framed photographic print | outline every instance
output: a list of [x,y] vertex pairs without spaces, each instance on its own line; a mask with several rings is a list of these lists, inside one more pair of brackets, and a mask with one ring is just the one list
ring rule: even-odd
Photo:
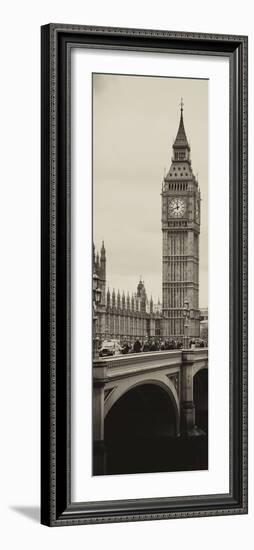
[[42,357],[42,399],[41,522],[53,526],[120,521],[130,521],[247,513],[247,44],[247,37],[148,30],[51,24],[42,27]]

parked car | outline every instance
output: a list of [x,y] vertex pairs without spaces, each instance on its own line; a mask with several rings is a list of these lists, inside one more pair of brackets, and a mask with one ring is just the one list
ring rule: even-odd
[[195,347],[200,348],[204,347],[204,340],[200,338],[196,338],[198,339],[195,339]]
[[99,350],[99,356],[102,357],[112,356],[121,354],[121,348],[120,343],[116,340],[109,340],[103,342],[101,347]]
[[104,348],[104,346],[99,349],[99,355],[100,357],[104,357],[113,356],[114,355],[114,351],[112,347],[106,346]]

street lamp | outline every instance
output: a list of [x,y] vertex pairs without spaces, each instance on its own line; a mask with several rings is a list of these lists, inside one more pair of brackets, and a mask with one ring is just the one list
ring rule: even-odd
[[98,286],[99,282],[99,278],[97,274],[93,273],[92,283],[93,299],[93,359],[96,359],[98,356],[98,342],[99,338],[96,333],[97,325],[97,308],[101,301],[101,290]]
[[189,304],[188,300],[185,300],[184,305],[184,309],[183,313],[185,321],[184,324],[184,337],[183,346],[186,350],[189,346],[189,325],[190,311]]

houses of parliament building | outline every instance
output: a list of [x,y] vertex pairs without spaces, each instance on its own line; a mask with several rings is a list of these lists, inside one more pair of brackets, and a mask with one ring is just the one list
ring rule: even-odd
[[148,300],[144,282],[140,277],[136,293],[132,295],[106,290],[106,251],[103,243],[99,254],[93,253],[93,272],[98,276],[98,285],[101,291],[101,300],[96,313],[96,336],[100,340],[115,338],[119,340],[126,339],[132,343],[136,338],[143,340],[148,337],[159,337],[163,339],[173,338],[177,341],[182,341],[184,336],[186,313],[188,311],[188,338],[198,338],[200,334],[199,287],[199,240],[201,216],[201,196],[198,182],[193,173],[191,163],[190,148],[185,132],[183,116],[183,103],[181,102],[180,120],[177,135],[173,145],[173,151],[170,169],[163,179],[161,192],[162,204],[161,228],[162,232],[162,303],[154,304],[152,298]]
[[144,282],[141,278],[137,286],[137,292],[132,295],[113,291],[106,290],[106,251],[103,242],[102,244],[100,255],[93,253],[93,260],[94,272],[98,277],[98,285],[101,291],[101,301],[97,308],[96,317],[96,335],[101,342],[105,339],[117,339],[121,341],[126,338],[129,342],[133,342],[138,338],[143,340],[147,337],[156,336],[160,336],[161,332],[161,303],[154,305],[152,298],[148,300]]

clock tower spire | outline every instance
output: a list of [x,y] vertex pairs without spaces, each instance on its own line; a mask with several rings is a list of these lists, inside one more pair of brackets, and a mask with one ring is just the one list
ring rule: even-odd
[[187,138],[184,125],[183,116],[183,100],[181,97],[181,104],[180,102],[181,111],[179,127],[175,141],[173,145],[173,160],[176,161],[183,161],[190,162],[190,147]]
[[[190,152],[190,146],[185,131],[183,115],[184,102],[181,98],[180,109],[180,119],[178,131],[173,146],[173,153],[170,169],[163,179],[162,192],[162,224],[163,246],[163,274],[162,278],[163,314],[164,319],[163,334],[166,338],[175,338],[182,341],[186,335],[186,329],[188,329],[188,339],[199,337],[200,333],[199,308],[199,245],[200,223],[200,192],[198,183],[192,171]],[[185,318],[187,308],[188,322]]]

